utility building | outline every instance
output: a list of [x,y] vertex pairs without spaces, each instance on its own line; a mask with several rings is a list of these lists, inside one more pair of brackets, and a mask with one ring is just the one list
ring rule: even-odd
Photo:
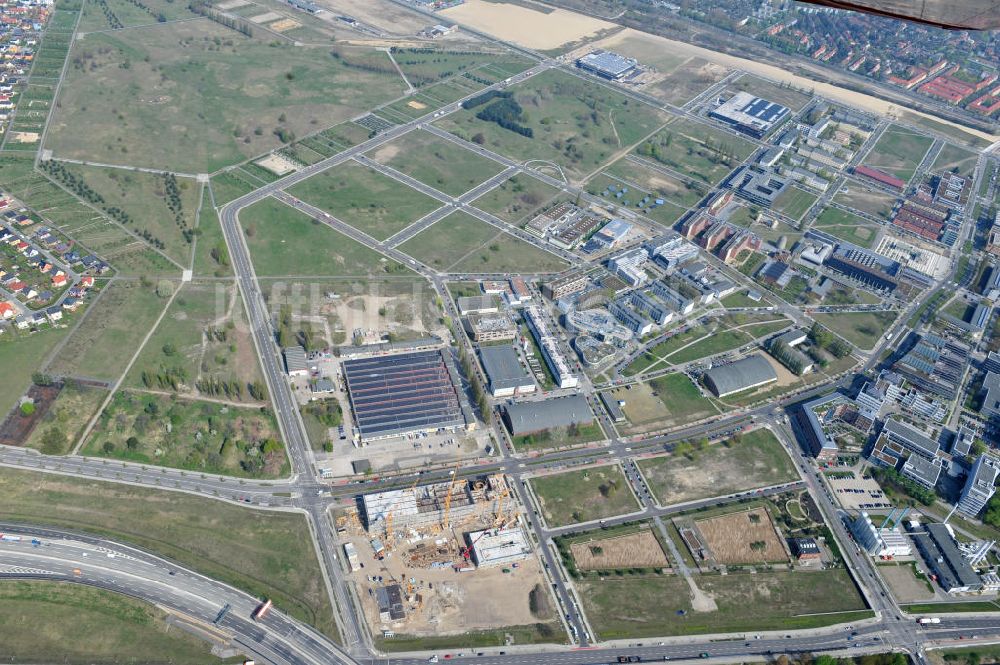
[[777,374],[769,362],[761,354],[755,354],[729,364],[715,367],[704,373],[704,384],[718,397],[723,397],[778,381]]

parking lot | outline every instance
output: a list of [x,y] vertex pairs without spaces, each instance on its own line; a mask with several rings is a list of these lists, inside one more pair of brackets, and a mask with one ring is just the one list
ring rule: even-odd
[[892,506],[876,481],[870,478],[863,478],[856,474],[854,478],[829,478],[829,484],[836,499],[845,510],[863,510],[867,511],[891,508]]

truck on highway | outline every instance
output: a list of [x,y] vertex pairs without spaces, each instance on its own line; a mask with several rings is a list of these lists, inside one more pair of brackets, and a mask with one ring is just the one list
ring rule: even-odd
[[253,612],[251,616],[254,621],[259,621],[266,617],[272,606],[272,601],[269,599],[265,599]]
[[917,620],[920,625],[940,624],[941,619],[937,617],[924,617]]
[[7,534],[0,533],[0,541],[15,542],[20,542],[22,539],[22,537],[17,535]]

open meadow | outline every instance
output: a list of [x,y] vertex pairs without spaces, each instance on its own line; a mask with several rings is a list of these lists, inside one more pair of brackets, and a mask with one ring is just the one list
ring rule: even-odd
[[554,527],[611,517],[637,510],[639,506],[620,467],[616,465],[608,465],[549,475],[535,477],[529,482],[539,501],[547,526]]

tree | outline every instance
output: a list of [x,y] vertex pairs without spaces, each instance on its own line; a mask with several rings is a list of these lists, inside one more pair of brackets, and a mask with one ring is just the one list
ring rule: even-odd
[[138,439],[134,436],[130,436],[126,441],[126,446],[129,451],[135,451],[139,447],[140,443]]
[[163,345],[162,350],[163,354],[169,357],[176,355],[176,348],[173,344],[168,342]]
[[57,427],[50,427],[43,435],[41,441],[42,446],[41,448],[43,453],[53,455],[62,453],[65,449],[68,443],[68,439],[64,432]]
[[28,417],[32,416],[35,412],[36,408],[33,402],[23,402],[20,407],[20,411],[23,417]]
[[110,441],[105,441],[102,447],[104,454],[109,455],[113,453],[116,447],[114,443]]

